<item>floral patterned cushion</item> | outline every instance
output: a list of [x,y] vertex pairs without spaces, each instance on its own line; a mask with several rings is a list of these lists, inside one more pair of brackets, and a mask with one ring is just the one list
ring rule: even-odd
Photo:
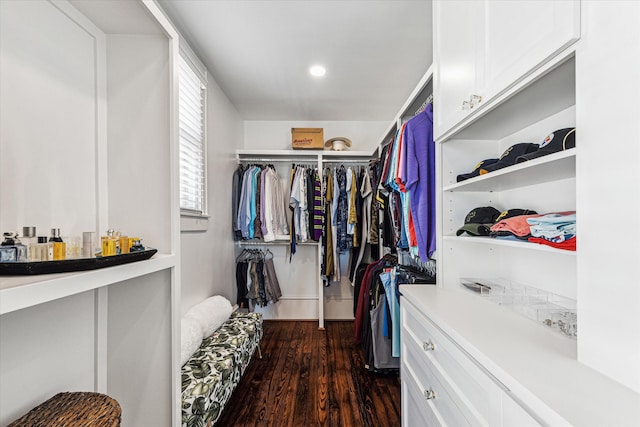
[[188,427],[200,427],[215,423],[249,363],[263,335],[262,322],[262,314],[234,312],[226,322],[209,337],[204,339],[200,347],[182,368],[182,425]]

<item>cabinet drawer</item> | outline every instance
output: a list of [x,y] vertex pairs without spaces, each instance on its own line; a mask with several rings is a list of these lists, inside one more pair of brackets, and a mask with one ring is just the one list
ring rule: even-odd
[[436,427],[444,425],[444,423],[434,410],[424,395],[423,391],[417,384],[411,373],[409,372],[408,368],[403,365],[401,369],[401,379],[402,409],[401,418],[403,427],[416,427],[431,426]]
[[467,420],[448,391],[440,382],[434,374],[433,366],[422,353],[420,355],[420,350],[414,346],[403,344],[401,351],[404,369],[413,380],[420,390],[420,395],[426,403],[440,420],[442,425],[446,425],[455,427],[470,426],[471,424]]
[[405,299],[401,305],[401,320],[402,326],[401,337],[404,352],[405,346],[423,355],[423,360],[428,361],[434,374],[447,390],[454,400],[464,415],[472,424],[477,425],[495,426],[500,425],[501,417],[500,410],[502,389],[430,321],[409,303]]

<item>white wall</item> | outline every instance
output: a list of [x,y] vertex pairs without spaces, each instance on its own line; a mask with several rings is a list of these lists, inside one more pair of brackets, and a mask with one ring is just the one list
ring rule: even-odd
[[[64,235],[97,229],[96,174],[96,154],[98,133],[96,129],[96,94],[99,83],[95,77],[99,53],[94,36],[50,2],[1,1],[0,8],[0,230],[22,232],[22,226],[35,225],[39,235],[49,235],[51,227],[60,227]],[[0,319],[0,425],[6,425],[43,401],[62,391],[93,391],[95,387],[94,292],[87,292],[4,315]]]
[[97,147],[96,116],[96,63],[98,53],[95,44],[95,38],[49,2],[36,2],[2,1],[1,6],[0,39],[1,47],[0,74],[0,230],[22,232],[22,226],[36,226],[38,235],[50,236],[50,228],[61,228],[62,235],[81,235],[82,231],[96,231],[96,163],[85,159],[94,159]]
[[63,391],[93,391],[95,354],[94,345],[94,292],[87,292],[3,315],[0,320],[0,425],[5,426],[26,413],[35,406]]
[[237,111],[217,84],[209,74],[208,81],[207,108],[208,153],[207,158],[208,196],[208,207],[210,215],[207,232],[181,232],[181,262],[182,314],[192,306],[212,295],[223,295],[235,304],[236,297],[234,244],[231,229],[231,190],[232,176],[236,167],[235,158],[235,149],[241,145],[243,138],[243,123]]
[[[163,253],[171,253],[171,217],[166,213],[171,211],[170,106],[170,95],[167,89],[170,83],[170,60],[168,54],[166,37],[162,35],[107,35],[108,83],[108,155],[109,223],[105,226],[119,231],[124,235],[140,237],[143,243]],[[100,229],[102,236],[106,229]]]
[[577,130],[579,137],[577,161],[577,209],[579,218],[580,236],[578,243],[578,360],[635,390],[640,392],[640,288],[638,284],[637,264],[640,259],[640,230],[635,226],[640,208],[640,134],[638,97],[640,93],[640,60],[638,56],[640,49],[640,2],[605,2],[583,1],[583,36],[576,58],[577,72]]
[[373,152],[381,141],[384,133],[389,124],[394,119],[390,116],[389,121],[379,122],[315,121],[245,121],[244,126],[245,135],[243,145],[238,148],[251,149],[262,149],[285,150],[291,149],[291,128],[297,127],[304,128],[308,127],[323,128],[325,141],[334,137],[348,137],[352,142],[351,151],[368,151]]

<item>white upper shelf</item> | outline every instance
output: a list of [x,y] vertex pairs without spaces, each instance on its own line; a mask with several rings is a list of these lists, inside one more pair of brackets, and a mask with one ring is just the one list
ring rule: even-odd
[[122,265],[87,271],[67,273],[20,276],[0,276],[0,315],[91,290],[158,271],[174,267],[178,258],[174,255],[155,254],[151,259]]
[[565,151],[552,154],[505,168],[444,187],[443,192],[472,192],[501,191],[548,182],[575,177],[575,169],[576,147]]
[[448,242],[455,242],[479,244],[498,246],[502,246],[514,248],[559,254],[576,257],[576,251],[555,248],[550,246],[531,242],[499,239],[489,237],[473,236],[444,236],[443,239]]
[[240,160],[246,157],[254,158],[257,157],[261,157],[269,159],[277,159],[279,158],[286,159],[318,157],[318,156],[327,157],[339,157],[343,158],[364,157],[373,157],[373,151],[354,151],[346,150],[342,151],[324,150],[263,150],[237,149],[236,154]]

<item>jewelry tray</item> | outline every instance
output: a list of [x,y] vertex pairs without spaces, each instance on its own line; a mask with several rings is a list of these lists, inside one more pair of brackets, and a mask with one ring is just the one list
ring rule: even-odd
[[51,261],[17,262],[0,262],[0,276],[34,275],[83,271],[93,270],[135,262],[150,259],[157,251],[157,249],[148,248],[142,251],[138,251],[129,253],[103,257],[70,259]]

